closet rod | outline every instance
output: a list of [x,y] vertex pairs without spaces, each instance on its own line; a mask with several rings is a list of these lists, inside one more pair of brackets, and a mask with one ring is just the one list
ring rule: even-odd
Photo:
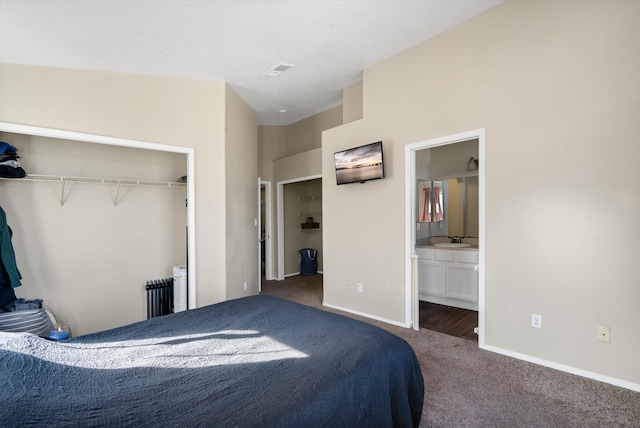
[[135,185],[145,186],[168,187],[185,187],[187,183],[179,182],[156,181],[150,180],[128,179],[106,178],[83,177],[44,175],[32,174],[28,174],[22,178],[4,178],[8,180],[24,180],[35,181],[58,182],[74,182],[87,183]]
[[65,203],[66,183],[82,183],[107,184],[116,185],[116,192],[112,202],[115,209],[120,199],[120,189],[121,185],[149,186],[175,188],[180,187],[185,187],[187,183],[181,182],[173,182],[131,179],[99,178],[89,177],[57,176],[51,175],[28,174],[22,178],[8,178],[0,177],[1,179],[12,180],[20,180],[46,182],[55,182],[62,183],[60,199],[61,208]]

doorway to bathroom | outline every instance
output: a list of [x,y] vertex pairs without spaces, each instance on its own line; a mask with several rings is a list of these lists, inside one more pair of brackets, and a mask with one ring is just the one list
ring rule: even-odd
[[405,152],[406,171],[407,243],[407,277],[412,283],[407,289],[407,313],[412,315],[410,324],[417,330],[418,326],[474,340],[476,330],[479,347],[484,347],[484,146],[484,131],[482,129],[407,145]]

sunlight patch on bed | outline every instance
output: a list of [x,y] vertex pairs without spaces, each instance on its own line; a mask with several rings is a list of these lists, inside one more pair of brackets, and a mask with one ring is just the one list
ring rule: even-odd
[[[196,368],[228,365],[264,363],[281,360],[307,358],[309,355],[272,337],[254,330],[226,330],[220,331],[130,340],[88,343],[62,343],[63,347],[72,348],[76,357],[71,364],[69,360],[58,363],[85,368],[96,368],[109,369],[109,366],[121,368],[128,367]],[[104,365],[100,362],[82,357],[83,353],[95,355],[95,350],[102,349],[108,352],[112,364]],[[49,361],[53,360],[45,357]]]

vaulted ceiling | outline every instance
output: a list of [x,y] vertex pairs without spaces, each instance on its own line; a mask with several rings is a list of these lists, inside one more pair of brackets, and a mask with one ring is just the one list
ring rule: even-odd
[[[359,81],[363,69],[448,29],[499,4],[504,0],[127,0],[0,0],[0,62],[225,81],[257,111],[259,125],[286,125],[340,103],[343,89]],[[288,69],[274,76],[264,74],[280,64],[291,65]]]

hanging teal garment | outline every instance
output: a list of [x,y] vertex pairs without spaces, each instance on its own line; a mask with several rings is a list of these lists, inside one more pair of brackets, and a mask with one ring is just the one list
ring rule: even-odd
[[14,250],[11,241],[12,233],[6,221],[6,214],[0,205],[0,262],[8,275],[11,287],[15,288],[21,285],[21,275],[17,267]]

